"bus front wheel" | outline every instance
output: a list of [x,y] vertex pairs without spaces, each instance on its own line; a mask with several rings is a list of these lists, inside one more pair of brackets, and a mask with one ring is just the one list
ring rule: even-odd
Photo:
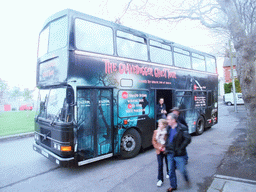
[[133,129],[128,129],[124,134],[121,141],[121,156],[124,158],[131,158],[135,156],[139,153],[141,146],[141,137],[137,130]]
[[205,122],[203,117],[201,116],[200,116],[197,121],[196,126],[196,135],[200,135],[204,132],[205,126]]

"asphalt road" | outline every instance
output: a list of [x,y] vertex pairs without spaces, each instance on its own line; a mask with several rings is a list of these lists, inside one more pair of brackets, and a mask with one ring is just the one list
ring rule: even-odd
[[[0,142],[0,191],[3,192],[17,191],[21,192],[36,191],[59,191],[64,192],[66,191],[105,192],[109,191],[114,192],[150,192],[165,191],[169,186],[169,180],[165,180],[162,187],[157,187],[157,163],[155,151],[151,148],[140,154],[136,157],[128,160],[123,160],[116,158],[112,158],[76,168],[62,168],[51,162],[41,155],[33,151],[32,147],[33,141],[33,137],[25,138],[8,141],[4,141]],[[221,103],[219,105],[219,123],[203,133],[201,136],[193,136],[191,144],[187,148],[189,157],[188,170],[192,185],[190,189],[187,188],[182,177],[178,171],[178,191],[198,191],[203,182],[212,176],[216,171],[217,167],[220,163],[233,140],[239,133],[238,129],[234,129],[239,125],[239,119],[229,114],[229,111],[233,106],[226,106]]]

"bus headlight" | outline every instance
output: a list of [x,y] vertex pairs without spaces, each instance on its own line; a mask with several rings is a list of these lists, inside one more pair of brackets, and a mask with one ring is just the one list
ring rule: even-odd
[[39,141],[40,137],[38,134],[35,134],[34,137],[36,141]]
[[54,149],[55,149],[60,151],[61,147],[60,144],[56,143],[52,143],[54,144]]

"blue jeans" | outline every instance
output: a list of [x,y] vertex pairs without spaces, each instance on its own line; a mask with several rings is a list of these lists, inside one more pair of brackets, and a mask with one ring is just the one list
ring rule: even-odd
[[177,188],[177,182],[176,171],[176,167],[177,167],[184,177],[185,181],[189,182],[188,174],[186,168],[185,160],[185,156],[175,156],[172,154],[167,154],[167,157],[169,165],[169,172],[170,184],[172,188]]
[[163,172],[164,160],[165,158],[166,165],[167,175],[169,170],[168,167],[167,155],[165,153],[164,155],[162,151],[161,153],[157,155],[158,165],[158,180],[164,181]]

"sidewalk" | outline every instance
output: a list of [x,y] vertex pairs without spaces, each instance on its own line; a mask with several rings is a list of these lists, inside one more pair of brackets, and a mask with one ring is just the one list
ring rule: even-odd
[[246,146],[246,112],[244,106],[240,105],[238,108],[238,113],[234,112],[234,106],[230,106],[229,110],[230,114],[231,114],[238,118],[240,122],[240,126],[236,130],[240,133],[232,144],[224,157],[224,158],[213,177],[213,181],[207,191],[208,192],[256,192],[256,169],[255,165],[256,158],[251,156],[245,157],[244,153]]
[[211,185],[207,191],[208,192],[256,192],[256,181],[255,181],[244,179],[233,177],[219,175],[215,175],[214,178],[214,179]]

